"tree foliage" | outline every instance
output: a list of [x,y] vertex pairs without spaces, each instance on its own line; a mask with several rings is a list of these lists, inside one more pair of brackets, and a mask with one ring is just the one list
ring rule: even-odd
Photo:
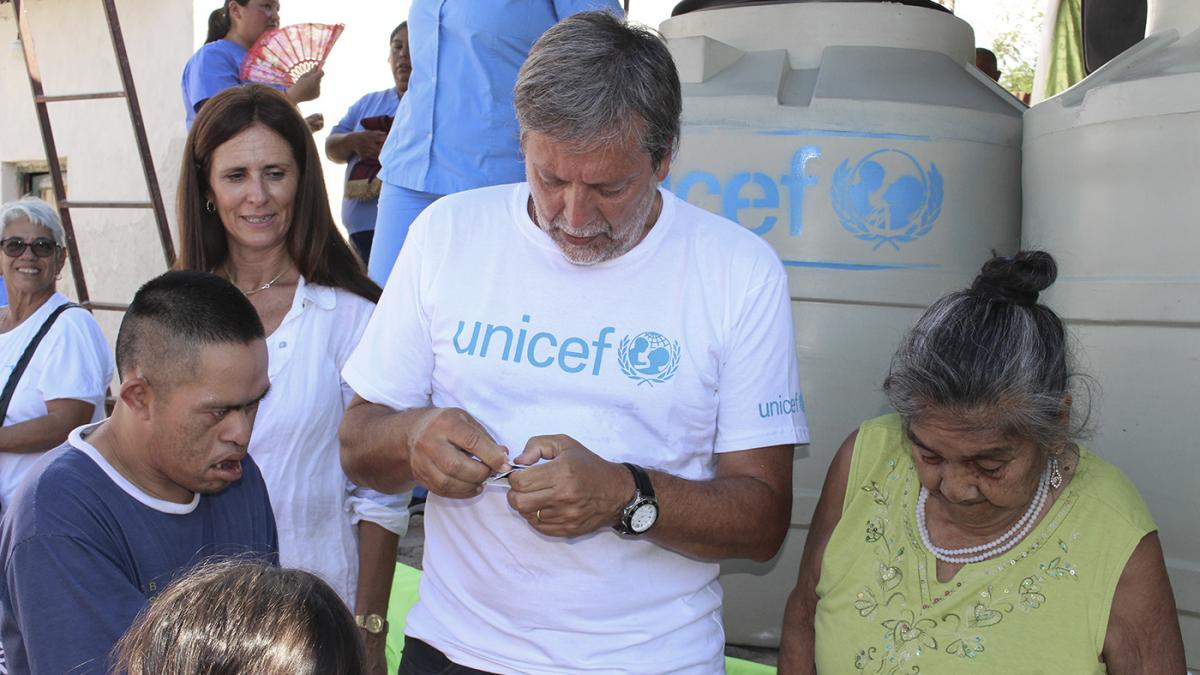
[[1023,12],[1006,12],[1003,23],[1008,27],[993,39],[992,51],[996,54],[1001,76],[1000,84],[1011,92],[1031,92],[1033,88],[1034,73],[1037,57],[1037,42],[1044,14],[1042,10],[1032,5]]

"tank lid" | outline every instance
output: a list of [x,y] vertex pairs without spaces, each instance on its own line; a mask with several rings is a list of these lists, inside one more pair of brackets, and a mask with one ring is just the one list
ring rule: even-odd
[[877,3],[886,2],[939,10],[952,13],[954,5],[954,0],[681,0],[672,11],[671,16],[677,16],[691,12],[710,9],[783,4],[856,2],[860,3],[864,2]]
[[1193,0],[1152,0],[1149,4],[1149,15],[1147,23],[1146,36],[1172,28],[1184,35],[1200,28],[1200,3]]

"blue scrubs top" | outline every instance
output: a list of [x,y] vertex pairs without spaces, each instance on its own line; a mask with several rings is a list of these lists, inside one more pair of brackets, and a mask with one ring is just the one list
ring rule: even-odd
[[[188,60],[183,71],[181,85],[186,114],[186,127],[190,130],[199,104],[227,88],[238,86],[247,82],[240,79],[240,69],[249,51],[236,43],[224,38],[204,45]],[[287,86],[279,84],[267,84],[272,88],[281,91],[287,91]]]
[[223,90],[243,83],[239,76],[241,66],[249,50],[224,38],[202,46],[188,61],[184,67],[181,84],[184,105],[186,109],[186,125],[190,131],[199,104]]
[[[395,87],[367,94],[354,103],[339,123],[331,131],[331,135],[363,131],[362,119],[383,115],[394,116],[400,99]],[[342,222],[347,231],[351,233],[374,230],[377,212],[378,199],[366,200],[342,199]],[[348,161],[345,176],[348,181],[351,172],[359,160],[358,155],[352,155]]]
[[523,181],[525,173],[518,142],[518,128],[513,105],[513,88],[520,68],[534,42],[556,21],[581,11],[606,10],[622,16],[619,0],[492,0],[466,3],[447,0],[414,0],[409,14],[409,33],[413,67],[409,87],[398,108],[395,122],[381,154],[382,181],[415,191],[444,194],[490,185]]

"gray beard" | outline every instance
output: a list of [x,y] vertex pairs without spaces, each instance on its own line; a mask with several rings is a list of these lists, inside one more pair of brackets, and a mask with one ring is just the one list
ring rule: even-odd
[[[631,250],[642,240],[651,226],[647,221],[658,197],[657,185],[646,199],[622,226],[637,223],[641,226],[617,227],[607,222],[601,232],[609,237],[608,244],[600,248],[582,248],[565,245],[555,238],[554,232],[568,230],[567,224],[561,215],[548,223],[532,194],[530,196],[530,214],[536,225],[550,236],[566,259],[573,264],[581,266],[589,266],[617,258]],[[615,230],[624,233],[619,237],[612,237]]]

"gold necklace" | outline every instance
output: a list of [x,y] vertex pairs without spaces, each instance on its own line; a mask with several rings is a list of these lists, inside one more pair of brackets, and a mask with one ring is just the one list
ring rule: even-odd
[[[261,286],[257,288],[247,291],[242,291],[245,296],[247,297],[268,289],[272,288],[275,283],[288,271],[289,267],[285,266],[283,270],[273,278]],[[225,268],[227,279],[237,287],[229,271],[228,265]]]

